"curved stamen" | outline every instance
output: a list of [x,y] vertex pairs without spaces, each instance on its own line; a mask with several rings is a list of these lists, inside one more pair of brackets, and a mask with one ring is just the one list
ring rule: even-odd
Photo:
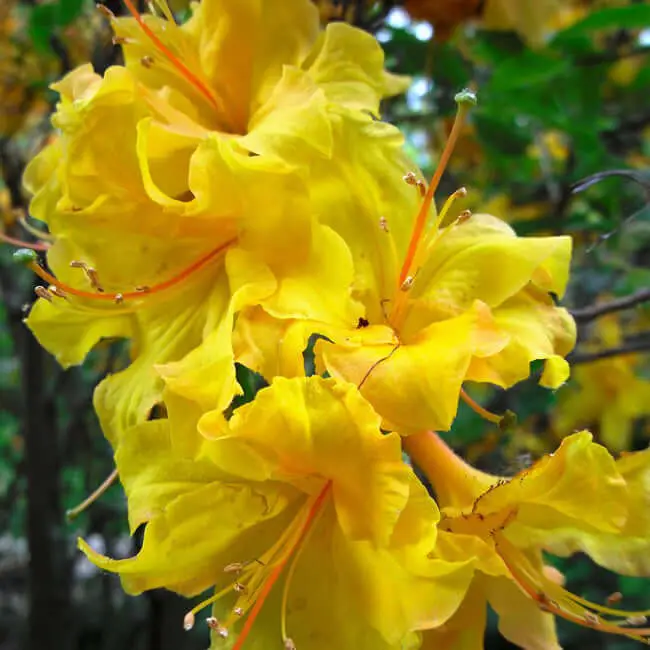
[[84,511],[106,492],[113,484],[117,478],[118,474],[117,469],[114,469],[104,481],[83,501],[77,506],[67,511],[65,516],[71,521]]
[[622,624],[630,624],[630,620],[618,621],[603,620],[594,612],[607,613],[614,612],[614,614],[623,616],[630,614],[644,621],[644,612],[628,612],[612,610],[583,599],[538,575],[525,556],[507,541],[501,534],[497,533],[494,537],[495,549],[514,580],[521,590],[539,605],[540,609],[581,626],[633,639],[650,646],[650,628],[625,628]]
[[467,394],[465,390],[461,387],[460,394],[462,399],[473,411],[486,420],[495,424],[499,425],[504,418],[504,416],[500,416],[491,412],[483,407]]
[[177,275],[156,285],[149,287],[143,287],[138,290],[126,292],[94,292],[77,289],[62,282],[35,262],[29,262],[28,267],[49,284],[54,286],[68,294],[82,298],[119,303],[129,299],[139,299],[147,295],[161,292],[178,284],[199,270],[236,241],[236,239],[232,239],[200,258]]
[[24,241],[10,236],[5,234],[4,232],[0,231],[0,240],[12,245],[37,251],[46,251],[50,248],[50,244],[43,242],[37,242],[33,243]]
[[129,12],[136,21],[140,27],[154,45],[181,74],[187,80],[206,98],[217,111],[221,110],[219,103],[207,86],[181,61],[170,50],[158,37],[146,23],[131,0],[123,0]]
[[465,96],[461,93],[457,96],[458,108],[455,120],[435,171],[428,187],[416,219],[407,251],[399,278],[398,286],[402,285],[410,273],[418,247],[423,235],[430,208],[433,202],[434,195],[454,149],[459,136],[471,101],[461,100]]

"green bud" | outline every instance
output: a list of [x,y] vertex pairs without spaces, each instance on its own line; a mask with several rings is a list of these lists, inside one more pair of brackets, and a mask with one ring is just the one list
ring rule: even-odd
[[26,265],[38,262],[38,257],[37,253],[33,250],[25,248],[17,249],[13,254],[13,260],[17,263],[22,265]]
[[478,101],[476,93],[466,88],[456,94],[454,98],[456,103],[460,105],[476,105]]

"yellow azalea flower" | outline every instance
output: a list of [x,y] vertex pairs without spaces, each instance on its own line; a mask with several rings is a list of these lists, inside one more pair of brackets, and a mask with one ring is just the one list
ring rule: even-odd
[[[638,375],[639,355],[626,355],[601,359],[576,366],[573,372],[573,382],[560,392],[557,408],[553,415],[554,425],[557,431],[568,431],[585,426],[594,427],[602,443],[614,451],[629,449],[632,439],[634,421],[650,414],[650,381]],[[597,343],[584,347],[594,349],[619,346],[622,342],[622,331],[616,315],[599,319],[596,328]]]
[[[353,327],[361,313],[349,296],[353,265],[345,242],[320,218],[316,184],[326,182],[329,195],[348,194],[346,180],[332,180],[333,157],[348,148],[349,131],[372,131],[372,146],[394,150],[396,130],[374,122],[380,98],[390,90],[380,47],[370,35],[340,23],[319,31],[317,11],[308,0],[239,1],[203,0],[187,23],[177,27],[163,2],[157,4],[163,15],[112,20],[117,42],[123,47],[127,65],[110,67],[102,78],[88,65],[76,69],[53,87],[61,94],[53,122],[61,134],[29,166],[24,180],[34,195],[30,213],[45,222],[56,240],[47,257],[55,276],[33,267],[55,291],[38,301],[27,322],[41,342],[64,366],[80,363],[99,338],[130,338],[132,366],[101,384],[94,399],[105,431],[114,441],[127,427],[144,420],[161,395],[164,378],[169,389],[183,396],[190,394],[205,408],[225,408],[236,391],[230,336],[235,313],[245,305],[261,305],[277,318],[315,318]],[[212,377],[195,391],[199,375]],[[318,177],[310,178],[310,167],[319,168]]]
[[453,563],[426,558],[435,544],[438,509],[403,458],[398,435],[381,433],[379,418],[352,386],[316,378],[278,379],[252,401],[235,412],[226,435],[210,413],[199,424],[205,440],[196,458],[179,454],[175,446],[177,433],[165,419],[142,424],[124,441],[115,458],[128,497],[131,529],[147,521],[142,550],[133,558],[118,561],[103,557],[81,542],[81,548],[99,567],[119,573],[129,594],[162,586],[192,597],[214,586],[217,593],[192,609],[185,618],[186,628],[194,624],[196,613],[214,602],[213,616],[207,620],[216,641],[237,635],[231,648],[307,648],[314,650],[341,647],[402,649],[417,647],[416,628],[437,626],[453,614],[472,575],[472,560]]
[[487,475],[471,467],[453,453],[435,433],[425,433],[405,439],[405,448],[432,483],[442,513],[435,555],[450,562],[475,557],[476,573],[463,604],[452,619],[439,629],[425,632],[424,649],[481,648],[488,602],[498,615],[500,632],[509,640],[524,649],[559,649],[553,617],[560,617],[591,629],[648,641],[650,629],[642,626],[647,612],[624,612],[590,602],[566,590],[558,572],[544,566],[542,550],[565,556],[582,550],[603,566],[628,574],[648,576],[648,524],[647,507],[650,490],[650,456],[645,452],[615,461],[603,447],[594,443],[589,432],[580,432],[566,438],[555,453],[542,458],[531,467],[508,479]]
[[[366,310],[354,329],[343,330],[316,323],[269,325],[269,320],[258,310],[238,322],[237,344],[242,360],[263,373],[267,368],[289,374],[296,371],[293,345],[302,345],[309,334],[318,333],[328,338],[316,343],[322,369],[339,380],[353,382],[383,418],[385,427],[406,434],[430,428],[448,429],[455,415],[463,381],[489,382],[505,388],[529,376],[531,360],[547,359],[542,384],[555,388],[568,378],[568,366],[563,357],[574,347],[575,325],[566,310],[556,307],[550,293],[561,296],[567,281],[571,244],[569,237],[518,238],[510,227],[492,216],[463,214],[444,227],[454,195],[426,231],[426,223],[435,190],[450,150],[446,151],[414,223],[393,206],[374,225],[374,234],[350,224],[343,236],[353,251],[367,251],[354,257],[367,269],[355,294]],[[411,174],[405,180],[423,190],[425,185]],[[272,332],[264,342],[264,328]]]

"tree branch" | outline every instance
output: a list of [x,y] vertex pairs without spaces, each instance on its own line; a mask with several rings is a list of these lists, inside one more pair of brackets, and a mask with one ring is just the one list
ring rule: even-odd
[[579,353],[575,353],[567,357],[567,361],[572,365],[587,363],[609,358],[644,352],[650,352],[650,340],[646,339],[641,341],[626,342],[619,346],[604,349],[592,352]]
[[624,297],[580,309],[571,310],[572,317],[579,323],[585,323],[598,318],[607,314],[631,308],[643,303],[650,301],[650,289],[643,289]]

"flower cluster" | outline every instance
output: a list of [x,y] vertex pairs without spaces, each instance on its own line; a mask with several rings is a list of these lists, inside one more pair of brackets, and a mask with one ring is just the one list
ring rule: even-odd
[[[531,361],[543,361],[542,385],[555,389],[567,379],[576,326],[567,311],[557,305],[568,279],[571,245],[569,237],[521,238],[499,218],[453,209],[460,188],[436,210],[434,195],[474,95],[468,90],[458,94],[458,117],[433,179],[427,184],[402,151],[400,131],[380,120],[379,101],[403,88],[403,80],[385,72],[382,50],[372,36],[341,22],[321,28],[317,8],[308,0],[202,0],[186,23],[178,25],[164,0],[154,1],[155,15],[141,16],[129,0],[130,19],[107,14],[125,62],[98,75],[89,64],[75,69],[53,87],[61,96],[52,120],[59,134],[29,165],[24,181],[33,195],[31,214],[48,225],[46,262],[27,256],[28,264],[44,281],[26,324],[64,367],[80,363],[102,339],[127,339],[131,363],[97,385],[93,404],[115,453],[116,469],[127,496],[130,528],[145,526],[143,547],[135,557],[117,561],[99,555],[81,540],[80,547],[99,567],[119,573],[128,593],[163,587],[191,597],[215,590],[184,617],[188,629],[205,607],[214,648],[323,649],[481,648],[488,601],[498,613],[503,634],[523,648],[555,648],[554,615],[588,627],[643,640],[650,632],[639,625],[643,612],[617,612],[569,593],[544,568],[542,550],[564,555],[583,550],[604,566],[635,576],[648,572],[650,468],[646,451],[614,460],[584,432],[566,438],[558,452],[509,480],[483,474],[465,464],[432,432],[450,430],[460,398],[495,422],[463,389],[466,381],[509,387],[529,376]],[[268,385],[239,407],[236,363],[260,374]],[[407,462],[405,452],[427,479],[427,487]]]

